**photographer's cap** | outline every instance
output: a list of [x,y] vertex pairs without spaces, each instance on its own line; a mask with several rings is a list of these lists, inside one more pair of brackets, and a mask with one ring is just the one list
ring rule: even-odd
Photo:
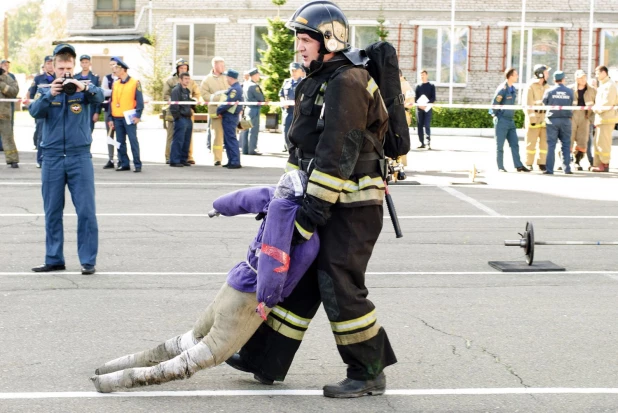
[[113,57],[109,60],[116,62],[117,66],[118,66],[127,70],[129,69],[129,66],[122,60],[118,57]]
[[239,73],[236,71],[232,69],[228,69],[224,74],[229,77],[236,79],[238,79]]
[[90,61],[91,60],[91,56],[87,55],[83,54],[85,55],[81,55],[80,57],[80,61],[85,59]]
[[0,60],[0,64],[11,63],[11,61],[7,59],[3,59],[1,62]]
[[47,55],[46,57],[45,55],[44,62],[53,61],[53,56],[49,55]]
[[565,75],[566,74],[562,71],[557,71],[553,73],[554,80],[559,81],[564,79]]
[[62,53],[67,53],[71,54],[74,58],[76,57],[76,53],[74,47],[68,44],[64,43],[57,45],[55,49],[54,48],[53,56],[55,56]]

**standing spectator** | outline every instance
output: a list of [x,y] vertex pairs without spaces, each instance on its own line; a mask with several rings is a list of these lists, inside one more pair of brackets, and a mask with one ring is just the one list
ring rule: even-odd
[[[48,84],[52,83],[56,76],[54,71],[53,60],[53,56],[46,56],[44,59],[43,72],[35,77],[32,84],[29,89],[29,99],[32,100],[36,99],[37,92],[39,85]],[[35,130],[33,138],[34,144],[37,149],[36,164],[37,168],[40,168],[42,163],[42,152],[40,143],[42,138],[42,129],[43,119],[35,119]]]
[[598,66],[595,70],[595,74],[599,82],[595,103],[594,113],[596,114],[594,123],[596,127],[594,153],[594,166],[590,170],[593,172],[609,172],[609,165],[611,156],[612,136],[615,125],[618,121],[616,110],[611,106],[618,105],[618,99],[616,86],[612,80],[608,77],[608,70],[606,66]]
[[[525,115],[526,147],[526,164],[528,168],[532,170],[537,151],[537,143],[538,145],[538,156],[537,163],[539,170],[546,171],[547,143],[547,134],[545,118],[545,110],[539,110],[529,109],[524,111]],[[550,68],[539,64],[534,67],[534,71],[535,79],[526,87],[525,96],[526,105],[531,106],[538,106],[542,105],[543,96],[549,88],[548,81]]]
[[[593,114],[592,110],[575,110],[572,116],[572,129],[571,142],[575,144],[573,150],[575,162],[578,171],[583,170],[580,163],[586,153],[589,144],[590,136],[590,127]],[[576,83],[570,86],[574,94],[573,106],[593,106],[596,98],[596,88],[588,84],[586,73],[580,69],[575,72]]]
[[[18,168],[19,158],[18,152],[15,143],[13,133],[13,128],[11,124],[12,112],[11,103],[7,102],[0,102],[0,131],[2,146],[4,151],[6,162],[11,168]],[[0,99],[12,99],[16,97],[19,91],[19,87],[15,79],[2,67],[0,67]]]
[[238,80],[239,75],[237,71],[229,69],[226,73],[227,81],[230,86],[226,93],[227,98],[226,101],[230,103],[226,105],[221,105],[217,107],[217,115],[222,121],[222,125],[224,133],[224,141],[228,162],[224,167],[231,169],[241,169],[239,147],[236,132],[239,120],[239,115],[242,110],[242,106],[237,103],[243,102],[243,92]]
[[416,114],[417,118],[417,127],[420,144],[419,149],[425,148],[425,134],[426,132],[427,146],[427,150],[431,149],[430,143],[431,137],[431,133],[430,129],[432,114],[432,109],[426,110],[426,105],[434,103],[436,98],[435,86],[428,81],[428,73],[426,70],[422,70],[420,74],[421,80],[421,84],[418,84],[415,89],[415,103],[418,102],[421,96],[425,96],[427,100],[425,104],[417,106]]
[[[547,128],[547,149],[546,170],[542,173],[550,175],[554,173],[554,169],[556,145],[559,140],[562,146],[563,169],[565,174],[572,174],[570,166],[571,140],[571,134],[572,130],[571,119],[573,111],[569,110],[549,109],[546,120]],[[553,74],[555,85],[546,91],[543,98],[543,104],[547,106],[569,106],[573,103],[574,97],[574,91],[563,84],[565,75],[563,71],[557,71]]]
[[[91,57],[88,55],[81,55],[80,60],[81,72],[75,76],[77,80],[84,80],[88,81],[98,87],[100,87],[100,81],[99,76],[91,72]],[[100,104],[93,103],[90,105],[91,127],[91,133],[93,132],[95,124],[99,119],[100,111]]]
[[[106,128],[106,132],[109,137],[113,139],[115,134],[114,128],[110,125],[112,121],[110,101],[112,93],[112,89],[114,82],[119,78],[115,75],[117,67],[116,62],[112,56],[109,63],[111,72],[103,78],[102,87],[107,103],[102,104],[101,106],[104,111],[104,120]],[[108,143],[108,161],[102,169],[114,169],[114,145]]]
[[[175,86],[179,83],[179,78],[180,74],[189,72],[189,65],[187,61],[183,59],[178,59],[175,64],[176,68],[176,72],[166,80],[163,86],[163,100],[170,100],[171,96],[171,92]],[[170,164],[170,157],[171,147],[175,132],[174,119],[168,107],[166,115],[167,127],[167,137],[165,153],[166,163]],[[200,90],[196,83],[189,77],[189,81],[188,88],[191,92],[191,96],[196,102],[201,100]],[[190,164],[195,164],[192,154],[192,150],[193,146],[192,139],[189,140],[188,158],[187,162]],[[191,132],[193,129],[193,124],[191,127]],[[190,122],[194,122],[192,118]]]
[[[136,132],[138,124],[140,120],[144,106],[141,85],[139,81],[129,76],[127,71],[130,67],[118,57],[114,57],[117,67],[116,72],[118,79],[113,86],[110,104],[113,122],[109,127],[113,126],[116,131],[116,136],[117,140],[120,144],[118,151],[119,162],[116,171],[130,171],[130,161],[127,153],[126,136],[128,135],[132,151],[134,167],[134,172],[141,172],[142,167],[139,144]],[[135,110],[135,113],[131,117],[131,124],[127,124],[125,120],[125,112]]]
[[[225,62],[223,58],[217,56],[212,59],[212,71],[201,81],[200,88],[201,95],[204,99],[212,102],[220,98],[229,87],[226,78],[224,74],[225,70]],[[214,165],[219,167],[222,163],[222,158],[224,134],[223,132],[222,121],[217,115],[217,105],[208,105],[208,113],[209,117],[208,130],[208,148],[212,151],[214,159]],[[211,133],[214,132],[214,143],[211,142]]]
[[[12,79],[16,81],[15,75],[10,72],[10,66],[11,62],[5,59],[0,62],[0,69],[4,70]],[[14,128],[14,118],[15,106],[15,102],[11,102],[10,104],[11,110],[11,130],[15,129]],[[1,139],[0,140],[0,151],[3,151],[3,147]]]
[[[173,118],[174,134],[171,149],[169,165],[173,167],[192,166],[188,161],[189,149],[191,142],[193,125],[191,119],[193,115],[193,107],[190,105],[171,104],[169,110]],[[178,82],[171,92],[171,101],[176,102],[190,102],[195,100],[191,98],[193,92],[190,88],[192,80],[188,72],[181,72],[178,77]]]
[[[497,165],[500,172],[507,172],[503,163],[503,150],[505,139],[510,147],[514,165],[518,172],[529,172],[530,170],[525,167],[520,160],[518,139],[515,124],[513,120],[515,110],[503,109],[490,109],[489,112],[492,116],[495,130],[495,136],[497,148]],[[496,90],[493,98],[492,105],[514,105],[517,94],[514,85],[518,78],[518,73],[514,68],[510,68],[505,71],[506,81],[500,84]]]
[[[45,264],[31,269],[35,272],[48,272],[66,269],[63,251],[63,211],[65,203],[65,189],[68,187],[77,215],[77,245],[82,274],[94,274],[98,249],[98,227],[96,215],[94,175],[91,151],[92,135],[90,131],[91,117],[86,105],[102,103],[104,98],[102,89],[92,84],[85,84],[75,79],[62,80],[64,74],[72,74],[75,67],[76,54],[74,48],[67,44],[60,44],[54,49],[53,62],[56,78],[49,88],[41,88],[37,93],[40,98],[31,103],[28,111],[36,119],[42,119],[43,136],[40,145],[43,151],[43,160],[41,176],[42,184],[42,193],[45,213],[46,249]],[[63,91],[64,82],[75,84],[77,92],[69,97]]]
[[[291,77],[284,80],[283,84],[279,92],[280,100],[281,102],[288,101],[294,101],[295,97],[295,90],[298,85],[304,76],[304,71],[303,67],[300,63],[292,62],[289,66]],[[291,146],[288,136],[288,132],[292,122],[294,111],[294,106],[283,105],[282,109],[285,114],[284,123],[284,152],[287,152]]]
[[[241,134],[242,140],[242,148],[243,154],[250,155],[260,155],[262,154],[255,149],[257,149],[260,118],[260,106],[256,105],[251,105],[245,108],[253,127]],[[257,68],[254,68],[249,71],[250,81],[248,81],[244,90],[245,95],[244,98],[246,102],[264,102],[264,95],[259,85],[260,78],[260,74]]]

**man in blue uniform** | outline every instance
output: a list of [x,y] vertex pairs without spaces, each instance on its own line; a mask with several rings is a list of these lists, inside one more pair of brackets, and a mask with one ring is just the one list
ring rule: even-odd
[[[245,108],[252,125],[251,129],[241,134],[241,141],[243,154],[250,155],[261,155],[261,153],[256,151],[258,142],[259,125],[260,117],[260,106],[256,105],[252,105]],[[260,78],[260,74],[257,68],[254,68],[249,71],[250,80],[243,87],[245,96],[244,97],[246,102],[262,102],[265,100],[264,95],[259,85]]]
[[[39,85],[47,85],[52,83],[56,76],[54,72],[53,60],[53,56],[47,56],[44,58],[43,73],[36,76],[35,77],[31,86],[29,89],[29,99],[31,100],[35,99]],[[35,130],[33,138],[34,145],[37,149],[37,167],[40,168],[42,160],[42,153],[40,145],[43,119],[35,119]]]
[[[504,151],[503,150],[505,140],[508,141],[511,151],[514,165],[518,172],[529,172],[530,170],[525,167],[520,160],[518,139],[515,124],[513,120],[515,110],[499,109],[490,109],[489,112],[492,115],[495,129],[495,136],[497,148],[497,165],[500,172],[507,172],[504,167],[503,158]],[[506,81],[499,85],[494,95],[492,105],[514,105],[517,94],[514,84],[518,78],[518,73],[513,67],[505,71]]]
[[[63,251],[63,212],[65,201],[65,187],[68,186],[78,218],[77,236],[78,252],[82,274],[94,274],[98,249],[98,227],[96,215],[95,200],[94,173],[90,149],[92,141],[89,105],[103,103],[103,90],[93,84],[85,84],[75,79],[62,79],[65,74],[72,74],[75,66],[76,53],[73,47],[67,44],[60,44],[55,48],[53,56],[53,65],[56,77],[48,88],[40,88],[37,94],[38,99],[31,103],[29,111],[34,118],[42,120],[42,137],[40,144],[43,153],[42,174],[42,191],[45,215],[46,239],[46,249],[45,264],[31,269],[35,272],[48,272],[66,269]],[[77,90],[72,94],[63,90],[63,84],[73,84]]]
[[220,105],[217,109],[217,116],[221,118],[224,134],[224,143],[228,160],[227,164],[222,166],[231,169],[237,169],[241,168],[238,142],[236,136],[236,130],[239,120],[239,115],[242,110],[242,106],[236,103],[243,102],[243,93],[242,88],[238,82],[238,72],[230,69],[225,74],[227,77],[227,81],[230,87],[225,94],[227,97],[226,102],[230,102],[230,104],[224,105]]
[[[88,55],[81,55],[80,60],[81,72],[75,75],[76,80],[88,81],[98,87],[102,86],[101,85],[99,76],[91,72],[91,57]],[[99,120],[99,116],[102,105],[94,103],[90,105],[91,129],[91,133],[94,129],[95,123]]]
[[[571,122],[572,110],[563,110],[549,109],[546,115],[548,154],[547,152],[546,170],[542,174],[554,174],[555,153],[556,146],[558,139],[562,145],[563,170],[565,174],[572,174],[570,163],[572,126]],[[572,90],[563,84],[565,75],[563,71],[555,71],[554,76],[555,86],[546,91],[543,98],[543,104],[547,106],[571,106],[574,99],[574,94]]]
[[[284,80],[284,82],[279,92],[280,101],[295,101],[295,90],[304,75],[304,70],[301,63],[291,62],[289,66],[291,77]],[[284,151],[286,153],[291,145],[288,136],[288,132],[292,122],[294,110],[294,105],[290,106],[284,106],[282,107],[285,118],[284,119],[284,138],[285,142]]]

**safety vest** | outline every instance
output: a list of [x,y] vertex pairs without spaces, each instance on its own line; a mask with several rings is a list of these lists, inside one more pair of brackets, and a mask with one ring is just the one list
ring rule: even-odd
[[111,104],[112,114],[113,117],[123,117],[125,111],[131,110],[136,108],[137,103],[135,99],[136,90],[139,82],[135,79],[130,77],[125,84],[120,79],[113,84]]

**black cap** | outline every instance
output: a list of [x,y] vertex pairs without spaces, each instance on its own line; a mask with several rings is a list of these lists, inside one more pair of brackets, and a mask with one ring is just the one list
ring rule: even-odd
[[79,59],[80,61],[85,59],[90,60],[91,60],[91,56],[87,55],[81,55]]

